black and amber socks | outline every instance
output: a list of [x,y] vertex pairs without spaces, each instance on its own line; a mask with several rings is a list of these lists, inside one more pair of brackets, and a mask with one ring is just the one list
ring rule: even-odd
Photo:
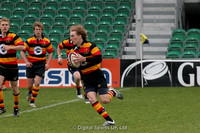
[[0,89],[0,108],[4,108],[3,95],[2,89]]
[[13,94],[14,104],[14,109],[18,109],[19,107],[18,108],[19,100],[19,95],[20,93],[16,94]]
[[34,86],[33,88],[32,95],[30,103],[34,103],[39,91],[39,87]]
[[108,121],[113,121],[105,110],[105,109],[97,100],[96,102],[92,104],[92,106],[104,119]]

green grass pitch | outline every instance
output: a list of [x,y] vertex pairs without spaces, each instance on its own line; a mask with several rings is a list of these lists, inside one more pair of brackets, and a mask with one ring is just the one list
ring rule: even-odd
[[165,87],[159,88],[159,87],[150,88],[116,88],[124,94],[124,100],[120,100],[115,97],[109,105],[102,104],[110,116],[115,120],[116,126],[106,127],[99,126],[104,123],[104,119],[94,110],[90,104],[85,104],[83,100],[76,99],[75,88],[41,88],[36,101],[37,108],[30,108],[26,99],[27,89],[20,88],[20,116],[16,118],[12,116],[13,108],[13,101],[12,92],[9,88],[5,91],[3,91],[4,95],[4,101],[7,112],[0,116],[0,131],[4,133],[77,133],[94,133],[98,132],[103,133],[143,133],[198,133],[200,130],[200,90],[198,87],[186,88],[182,87],[170,88]]

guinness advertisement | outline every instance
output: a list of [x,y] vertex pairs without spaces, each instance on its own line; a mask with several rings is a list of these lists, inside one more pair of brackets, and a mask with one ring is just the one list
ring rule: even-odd
[[121,87],[173,87],[179,86],[187,87],[200,86],[200,61],[198,60],[141,60],[138,61],[134,60],[121,60],[121,68],[120,66],[121,72]]

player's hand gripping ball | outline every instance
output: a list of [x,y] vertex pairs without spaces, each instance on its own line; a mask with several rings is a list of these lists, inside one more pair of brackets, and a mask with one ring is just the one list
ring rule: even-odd
[[79,68],[80,66],[80,62],[76,62],[78,61],[75,59],[80,58],[78,56],[80,55],[74,52],[72,52],[68,54],[70,55],[68,57],[69,65],[70,63],[72,67]]

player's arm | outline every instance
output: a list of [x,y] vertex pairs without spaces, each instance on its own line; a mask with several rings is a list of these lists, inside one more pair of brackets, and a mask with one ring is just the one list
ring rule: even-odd
[[32,67],[32,63],[29,62],[26,57],[25,53],[26,52],[22,50],[20,53],[21,56],[24,62],[26,63],[26,67]]
[[15,50],[20,51],[21,50],[25,50],[25,46],[21,45],[17,46],[12,46],[4,45],[3,48],[5,51],[10,50]]
[[57,48],[58,60],[59,65],[62,65],[63,59],[62,61],[61,53],[62,49],[60,47],[60,43]]
[[50,54],[49,52],[47,63],[45,65],[45,70],[48,70],[49,68],[50,63],[53,57],[53,52],[51,52]]
[[102,56],[100,51],[96,45],[94,44],[92,44],[91,47],[90,46],[92,56],[91,57],[87,57],[87,58],[83,56],[79,55],[79,59],[78,57],[77,61],[82,62],[90,62],[91,66],[92,65],[98,64],[102,62]]

